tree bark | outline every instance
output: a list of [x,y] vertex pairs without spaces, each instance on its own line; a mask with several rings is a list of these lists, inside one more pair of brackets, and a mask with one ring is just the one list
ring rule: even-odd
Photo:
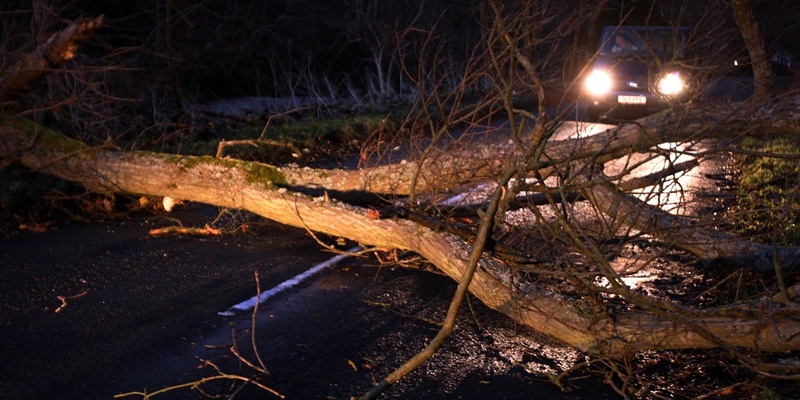
[[[282,223],[334,236],[346,237],[365,245],[411,250],[421,255],[446,274],[458,280],[467,266],[470,248],[469,244],[447,233],[433,230],[404,219],[372,219],[363,209],[333,201],[301,195],[284,189],[286,184],[301,185],[295,169],[286,170],[256,163],[208,157],[189,157],[142,152],[123,152],[91,147],[17,117],[5,117],[0,128],[0,154],[13,157],[27,167],[96,189],[153,196],[164,196],[246,210]],[[671,316],[640,309],[615,313],[613,318],[601,318],[588,312],[584,299],[555,294],[516,282],[512,273],[485,253],[469,287],[471,292],[487,305],[536,330],[583,350],[613,354],[624,349],[700,348],[726,345],[778,352],[800,348],[800,309],[764,298],[700,312],[676,309]],[[364,172],[352,172],[359,184],[363,186]],[[763,309],[771,309],[769,315],[763,314]],[[606,143],[602,148],[617,148]]]
[[761,33],[757,22],[754,17],[748,0],[732,0],[733,13],[737,25],[741,33],[748,51],[751,61],[754,80],[755,91],[753,96],[757,99],[763,100],[771,97],[771,89],[773,82],[772,70]]

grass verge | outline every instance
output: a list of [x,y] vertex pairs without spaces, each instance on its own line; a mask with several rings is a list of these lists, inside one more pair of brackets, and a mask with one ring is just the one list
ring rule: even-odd
[[746,236],[755,237],[764,242],[773,242],[783,245],[800,245],[800,169],[800,138],[788,135],[768,137],[747,137],[742,140],[741,147],[745,152],[738,155],[735,160],[739,171],[738,182],[738,201],[731,215],[731,223],[737,233]]

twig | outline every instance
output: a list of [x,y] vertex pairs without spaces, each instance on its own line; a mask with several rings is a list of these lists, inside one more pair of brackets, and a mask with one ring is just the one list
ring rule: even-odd
[[728,386],[722,387],[707,393],[694,398],[694,400],[703,400],[711,398],[718,398],[722,396],[729,396],[735,394],[735,390],[740,387],[747,386],[751,384],[744,382],[740,382]]
[[[700,299],[704,296],[718,289],[721,285],[730,280],[735,276],[738,276],[741,280],[741,276],[744,271],[743,269],[737,269],[736,271],[730,274],[710,288],[701,293],[693,298],[688,304],[692,304]],[[738,301],[738,295],[737,298]]]
[[151,229],[148,233],[152,236],[162,236],[174,234],[206,235],[221,235],[222,231],[218,229],[214,228],[207,224],[203,228],[192,227],[172,226],[161,228]]
[[[260,365],[260,369],[253,366],[250,367],[257,370],[265,374],[269,373],[263,361],[260,356],[256,342],[256,318],[260,302],[256,302],[254,306],[253,311],[251,315],[251,344],[256,358]],[[257,295],[260,295],[261,291],[260,281],[259,276],[257,271],[254,271],[257,289]]]
[[[205,383],[217,380],[224,379],[232,381],[241,381],[244,383],[229,398],[233,398],[246,384],[251,384],[284,400],[285,396],[273,389],[255,380],[259,375],[252,377],[246,377],[239,375],[224,373],[221,368],[214,363],[208,360],[203,360],[204,365],[212,367],[218,375],[202,378],[198,380],[164,388],[151,393],[141,392],[131,392],[114,395],[114,398],[121,398],[131,396],[142,396],[142,400],[148,400],[158,395],[180,389],[189,388],[203,392],[200,386]],[[251,344],[259,365],[253,363],[241,355],[236,346],[236,338],[233,339],[233,344],[230,348],[231,353],[239,360],[261,375],[265,375],[269,374],[262,359],[258,353],[256,342],[256,316],[258,309],[258,304],[257,302],[251,315]],[[260,280],[257,272],[254,272],[257,289],[257,293],[261,293]],[[207,394],[203,393],[208,397],[212,397]]]
[[217,380],[224,379],[237,381],[243,381],[254,385],[284,400],[285,396],[274,390],[252,379],[237,375],[226,374],[219,372],[219,375],[204,378],[194,381],[172,386],[155,391],[151,393],[141,392],[131,392],[114,395],[113,398],[120,398],[132,396],[142,396],[142,399],[147,400],[151,399],[156,396],[179,389],[186,388],[196,388],[205,383]]
[[80,298],[88,294],[88,290],[86,290],[76,295],[68,296],[57,296],[57,298],[63,303],[53,312],[57,313],[59,313],[66,307],[68,303],[67,300],[71,300],[75,299]]

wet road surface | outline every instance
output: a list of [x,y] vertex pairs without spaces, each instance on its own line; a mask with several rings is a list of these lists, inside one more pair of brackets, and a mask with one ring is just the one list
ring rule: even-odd
[[[349,259],[259,306],[254,326],[249,311],[222,317],[219,312],[256,294],[254,271],[258,271],[263,291],[331,257],[303,231],[261,221],[246,233],[215,237],[149,237],[150,228],[174,224],[167,216],[139,215],[127,220],[67,225],[41,234],[26,233],[0,240],[0,342],[4,362],[0,364],[0,397],[11,399],[33,398],[106,399],[127,391],[151,391],[217,374],[211,367],[197,368],[209,359],[224,372],[249,377],[254,373],[233,356],[228,348],[235,342],[244,357],[255,360],[251,353],[253,325],[257,347],[270,374],[259,381],[292,399],[344,399],[361,394],[418,351],[435,335],[456,284],[448,278],[423,271],[377,267],[374,260]],[[383,398],[503,399],[528,398],[578,399],[617,398],[596,376],[573,376],[563,382],[572,391],[565,393],[546,379],[544,372],[559,372],[584,357],[520,327],[474,300],[462,310],[456,331],[438,355],[385,394]],[[184,224],[201,226],[216,216],[216,208],[191,206],[168,217],[180,219]],[[228,380],[202,386],[211,394],[230,394],[235,389]],[[157,398],[205,398],[197,390],[183,389]],[[249,388],[237,393],[236,399],[271,398],[270,394]]]

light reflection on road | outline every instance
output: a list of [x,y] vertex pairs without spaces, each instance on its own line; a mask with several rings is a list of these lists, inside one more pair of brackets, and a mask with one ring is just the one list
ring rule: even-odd
[[[657,206],[673,215],[688,215],[697,212],[698,203],[695,198],[698,191],[717,186],[705,173],[709,169],[708,162],[661,180],[658,184],[633,191],[630,193],[650,205]],[[650,153],[633,153],[605,164],[604,169],[606,176],[622,176],[626,179],[641,177],[661,171],[681,163],[693,160],[695,153],[702,149],[702,143],[664,143],[659,145]],[[639,257],[631,257],[620,255],[609,260],[611,266],[618,274],[622,283],[633,289],[641,288],[658,279],[662,272],[654,264],[656,257],[652,255],[646,256],[635,245],[633,251]],[[551,140],[560,140],[586,137],[617,127],[613,125],[576,122],[564,122]],[[601,276],[596,284],[607,287],[610,282]]]
[[[631,193],[651,205],[658,206],[666,211],[676,215],[684,215],[693,210],[686,206],[692,203],[692,189],[707,186],[707,182],[702,182],[703,178],[696,168],[675,175],[662,180],[659,184],[637,190]],[[690,144],[680,143],[664,143],[657,146],[658,152],[648,153],[633,153],[621,158],[610,162],[605,165],[605,173],[609,176],[619,175],[627,169],[631,169],[630,173],[626,175],[626,179],[635,178],[658,172],[680,163],[692,160],[694,157],[690,154],[695,150]],[[564,122],[554,136],[553,140],[586,137],[617,127],[613,125],[594,123],[573,122]]]

